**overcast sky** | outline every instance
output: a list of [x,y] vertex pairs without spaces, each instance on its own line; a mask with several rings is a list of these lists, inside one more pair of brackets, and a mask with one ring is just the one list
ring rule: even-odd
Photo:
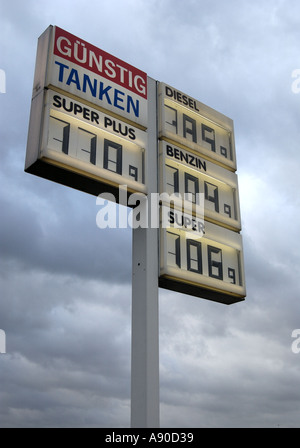
[[24,173],[24,165],[37,39],[50,24],[57,25],[148,73],[152,78],[167,83],[228,116],[234,120],[244,244],[247,293],[246,302],[228,306],[160,289],[160,405],[161,427],[300,427],[300,355],[292,352],[292,331],[300,327],[300,240],[299,236],[300,220],[300,95],[292,92],[292,72],[300,67],[300,3],[296,0],[109,0],[52,0],[0,0],[0,68],[6,72],[6,93],[0,94],[0,328],[7,333],[7,355],[0,355],[0,427],[128,427],[130,423],[131,298],[131,229],[100,230],[96,225],[97,198]]

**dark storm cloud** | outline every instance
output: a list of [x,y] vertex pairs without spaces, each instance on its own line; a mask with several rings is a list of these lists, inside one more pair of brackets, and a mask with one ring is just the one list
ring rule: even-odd
[[[115,418],[128,404],[130,379],[130,315],[130,288],[123,288],[122,294],[118,289],[96,281],[83,282],[76,277],[60,276],[33,271],[30,276],[31,283],[28,282],[28,272],[21,273],[12,266],[6,266],[6,283],[1,290],[1,323],[5,323],[8,355],[0,358],[2,392],[1,427],[22,426],[60,426],[63,420],[63,426],[96,425],[100,421],[109,423],[105,414],[116,413]],[[66,406],[75,408],[68,416],[64,417]],[[95,406],[94,417],[90,410]]]
[[[6,180],[5,184],[10,191],[9,195],[0,193],[0,208],[5,211],[1,224],[1,239],[0,246],[2,255],[21,264],[24,269],[39,269],[62,274],[66,273],[84,277],[90,277],[99,279],[112,280],[116,282],[131,282],[131,233],[130,229],[118,230],[114,229],[100,230],[96,224],[96,216],[99,210],[96,204],[96,199],[76,192],[65,192],[62,187],[38,179],[27,181],[28,174],[22,173],[25,178],[21,180],[29,189],[18,192],[16,186],[10,185],[12,178]],[[128,268],[124,270],[124,258],[128,260]]]

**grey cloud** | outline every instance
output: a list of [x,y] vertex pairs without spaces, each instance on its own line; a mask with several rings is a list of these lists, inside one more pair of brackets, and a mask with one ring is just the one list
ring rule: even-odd
[[[100,230],[96,224],[96,215],[99,210],[96,206],[96,199],[93,198],[89,201],[78,193],[76,202],[71,203],[67,193],[58,198],[60,187],[52,187],[57,193],[51,195],[51,187],[46,188],[43,195],[43,187],[39,188],[37,179],[35,183],[40,195],[39,199],[31,203],[16,196],[13,201],[8,201],[4,196],[0,201],[0,208],[5,210],[1,225],[1,236],[0,245],[2,254],[7,258],[17,260],[26,269],[46,269],[52,272],[61,273],[72,273],[77,276],[110,279],[116,282],[131,282],[131,270],[129,264],[131,257],[131,229],[118,230],[114,229]],[[124,258],[128,260],[128,268],[124,270]],[[33,193],[28,190],[27,198]],[[38,194],[36,190],[33,195],[37,198]],[[88,201],[88,207],[83,203]]]

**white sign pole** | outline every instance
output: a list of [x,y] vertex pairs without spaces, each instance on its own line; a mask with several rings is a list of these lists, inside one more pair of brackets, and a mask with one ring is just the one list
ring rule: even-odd
[[133,230],[133,259],[132,268],[133,272],[132,285],[132,325],[131,384],[131,427],[136,428],[159,428],[159,323],[158,300],[158,266],[159,262],[158,249],[158,228],[151,228],[151,212],[150,208],[151,202],[151,193],[157,193],[158,189],[157,146],[156,81],[148,77],[148,108],[148,115],[149,119],[148,128],[148,145],[145,162],[148,187],[148,201],[145,205],[148,209],[148,228],[138,228]]

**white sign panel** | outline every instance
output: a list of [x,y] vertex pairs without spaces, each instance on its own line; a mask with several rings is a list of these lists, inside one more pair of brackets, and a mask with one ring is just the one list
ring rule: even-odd
[[101,184],[108,184],[115,187],[126,184],[129,192],[147,192],[145,181],[145,149],[147,142],[147,133],[141,130],[79,102],[50,90],[46,94],[46,102],[44,110],[42,141],[37,157],[40,162],[44,162],[93,179]]
[[[160,160],[161,180],[160,191],[173,195],[179,194],[180,198],[178,204],[181,208],[181,199],[190,195],[190,201],[196,214],[197,211],[196,205],[201,205],[201,201],[204,201],[204,213],[205,219],[221,225],[230,229],[237,231],[241,230],[241,225],[239,205],[238,182],[236,174],[202,158],[201,156],[176,146],[163,140],[160,144]],[[176,199],[174,202],[176,207]]]
[[228,304],[240,301],[246,296],[242,251],[242,238],[240,234],[222,228],[206,221],[204,227],[195,221],[191,228],[187,229],[186,220],[180,229],[179,220],[175,220],[173,213],[177,212],[170,210],[169,228],[161,228],[161,248],[160,285],[167,288]]
[[161,218],[162,222],[160,252],[160,286],[169,289],[219,302],[229,304],[243,300],[246,295],[243,262],[242,238],[240,234],[241,222],[238,187],[233,121],[229,118],[189,96],[164,83],[159,83],[158,92],[159,103],[160,175],[160,193],[162,208]]
[[146,159],[145,154],[148,144],[148,135],[146,131],[148,124],[148,78],[145,73],[59,28],[50,26],[39,39],[26,156],[25,171],[95,195],[105,192],[113,193],[118,202],[119,185],[126,185],[129,193],[147,193]]
[[147,128],[147,74],[60,28],[50,26],[40,38],[40,51],[37,63],[45,66],[44,70],[37,70],[35,84],[36,91],[44,87],[53,87],[73,96],[92,103],[98,107],[110,111],[115,114]]
[[234,136],[233,121],[229,118],[183,93],[163,83],[159,83],[160,123],[160,128],[159,137],[181,145],[195,151],[214,162],[232,171],[236,171],[236,162]]

